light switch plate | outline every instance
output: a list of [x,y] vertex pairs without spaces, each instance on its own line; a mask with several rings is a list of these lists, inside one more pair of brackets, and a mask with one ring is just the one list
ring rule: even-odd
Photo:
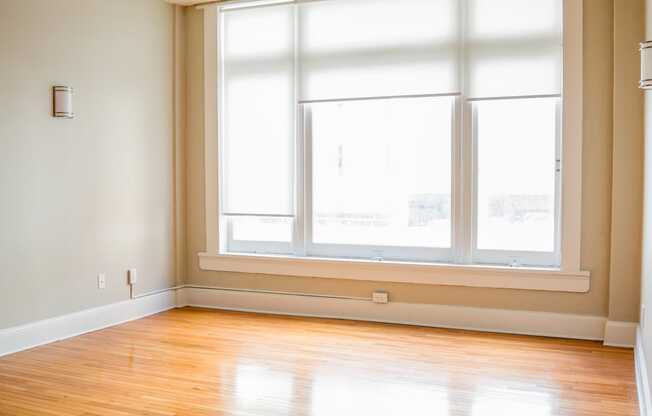
[[105,289],[106,287],[106,277],[104,273],[101,273],[100,275],[99,273],[97,279],[98,289]]

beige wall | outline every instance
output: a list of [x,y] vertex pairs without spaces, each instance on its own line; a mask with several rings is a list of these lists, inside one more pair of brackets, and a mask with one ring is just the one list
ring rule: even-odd
[[[630,83],[637,60],[628,47],[636,36],[628,28],[643,0],[627,0],[626,5],[610,0],[584,1],[584,115],[582,267],[592,272],[591,292],[580,294],[368,282],[199,271],[197,253],[204,250],[203,139],[203,42],[202,11],[188,7],[177,18],[182,24],[174,31],[174,7],[157,0],[0,0],[0,80],[3,86],[0,95],[0,321],[0,328],[126,299],[125,269],[135,266],[140,271],[139,292],[172,286],[182,276],[186,283],[359,296],[367,296],[376,288],[389,291],[393,301],[460,305],[598,315],[617,320],[636,320],[638,310],[636,222],[636,177],[634,159],[641,146],[633,138],[640,126],[635,113],[626,109],[637,96]],[[74,121],[50,118],[50,86],[59,83],[76,87]],[[107,273],[108,289],[96,289],[96,274]],[[175,42],[182,61],[174,62]],[[175,262],[175,249],[186,253]],[[612,203],[612,194],[623,199]],[[619,231],[612,233],[612,220]]]
[[[193,284],[214,285],[238,288],[259,288],[344,295],[368,296],[375,288],[388,290],[393,300],[401,302],[433,303],[599,315],[607,316],[609,309],[610,242],[613,105],[613,0],[591,0],[585,1],[584,32],[584,64],[585,68],[584,95],[583,213],[582,234],[582,267],[592,272],[591,291],[585,294],[551,293],[528,291],[400,284],[307,278],[299,278],[201,271],[198,267],[197,253],[203,251],[205,245],[203,178],[203,127],[202,12],[195,9],[187,9],[187,49],[188,111],[187,150],[188,268],[186,281]],[[635,316],[627,309],[621,316],[627,318]]]
[[609,320],[638,322],[641,266],[642,209],[643,143],[643,101],[644,95],[638,87],[638,81],[640,77],[640,57],[638,45],[645,35],[645,0],[614,1],[614,74],[613,97],[612,213],[611,232],[611,251],[609,297]]
[[[173,7],[159,0],[0,0],[0,193],[0,328],[72,312],[129,298],[125,271],[130,267],[139,268],[139,292],[171,286],[174,282],[173,189]],[[76,119],[52,119],[50,87],[56,83],[75,87],[74,107]],[[96,277],[100,271],[107,274],[107,289],[98,291]]]

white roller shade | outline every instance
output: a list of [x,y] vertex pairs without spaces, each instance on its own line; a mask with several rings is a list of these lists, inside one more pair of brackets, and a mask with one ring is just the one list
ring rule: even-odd
[[299,104],[317,101],[377,97],[447,94],[460,94],[465,98],[501,97],[560,94],[562,85],[562,0],[355,0],[290,1],[286,3],[259,1],[224,7],[220,12],[221,25],[220,90],[222,213],[254,215],[294,215],[294,151],[296,116]]
[[223,184],[222,212],[229,214],[293,215],[294,135],[295,106],[294,85],[294,7],[290,5],[280,6],[226,11],[222,12],[222,64],[223,77],[222,122],[222,164]]
[[563,0],[467,0],[467,15],[465,43],[466,75],[465,95],[471,98],[482,97],[560,94],[562,82],[562,26]]
[[299,13],[298,33],[300,69],[300,99],[306,101],[339,98],[446,93],[455,93],[459,91],[459,19],[459,0],[332,0],[301,3],[298,7]]

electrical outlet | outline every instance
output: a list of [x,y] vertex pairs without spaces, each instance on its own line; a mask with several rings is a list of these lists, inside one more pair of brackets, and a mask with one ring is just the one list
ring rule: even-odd
[[389,299],[388,297],[388,293],[383,291],[374,291],[372,294],[372,301],[375,303],[384,304],[388,303]]
[[105,289],[106,287],[106,277],[104,273],[101,273],[100,275],[99,273],[97,279],[98,289]]
[[128,284],[130,285],[134,285],[137,281],[137,269],[133,268],[135,269],[129,269],[128,272]]

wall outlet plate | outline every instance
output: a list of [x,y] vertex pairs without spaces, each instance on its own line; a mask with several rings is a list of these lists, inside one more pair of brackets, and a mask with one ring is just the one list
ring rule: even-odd
[[389,302],[389,296],[387,292],[381,291],[374,291],[372,294],[372,300],[374,303],[385,304]]
[[106,277],[104,273],[100,273],[99,275],[98,273],[97,279],[98,289],[105,289],[106,287]]

